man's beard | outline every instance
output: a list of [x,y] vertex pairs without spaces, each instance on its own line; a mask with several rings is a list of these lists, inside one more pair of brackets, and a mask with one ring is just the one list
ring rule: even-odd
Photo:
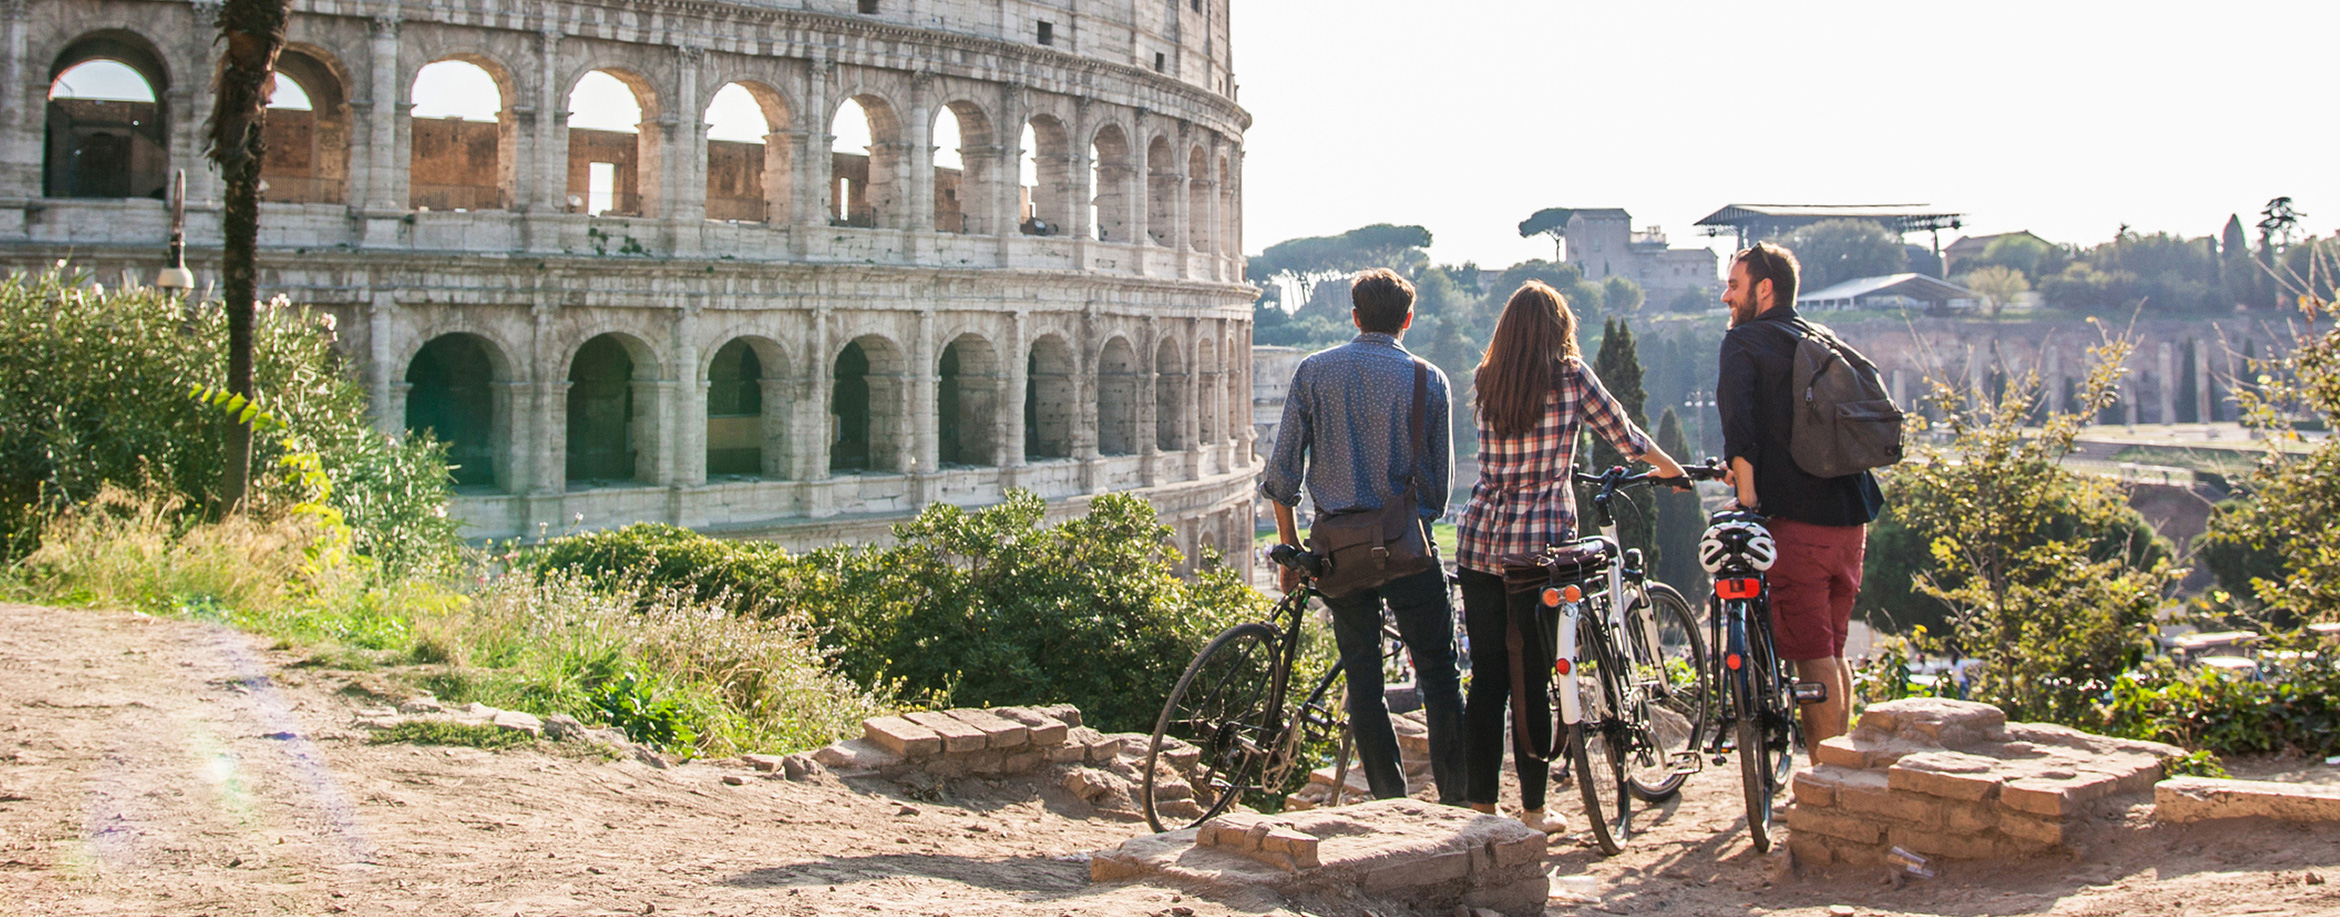
[[1730,317],[1729,327],[1734,328],[1753,320],[1757,315],[1751,294],[1742,301],[1727,301]]

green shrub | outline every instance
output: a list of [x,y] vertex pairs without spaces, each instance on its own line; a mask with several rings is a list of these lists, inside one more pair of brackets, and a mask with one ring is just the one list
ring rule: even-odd
[[[2104,714],[2106,731],[2227,755],[2299,753],[2318,758],[2340,753],[2340,663],[2328,651],[2320,655],[2303,654],[2293,659],[2268,659],[2258,680],[2240,678],[2213,668],[2180,669],[2162,659],[2120,677],[2114,684]],[[2275,645],[2313,645],[2295,636],[2274,641]]]
[[572,570],[608,588],[670,589],[746,616],[803,615],[816,627],[840,670],[859,684],[926,698],[932,703],[970,706],[1071,702],[1102,729],[1148,730],[1168,690],[1204,641],[1227,625],[1263,614],[1263,599],[1225,568],[1183,580],[1171,573],[1176,556],[1150,504],[1126,495],[1101,495],[1083,517],[1043,526],[1044,501],[1018,490],[1000,505],[972,512],[946,505],[933,505],[895,530],[898,544],[888,547],[831,547],[796,556],[764,544],[720,541],[666,526],[642,525],[555,541],[519,562],[544,577]]
[[[107,483],[138,492],[152,487],[181,499],[173,513],[216,516],[227,419],[187,397],[193,387],[225,384],[225,316],[216,303],[183,304],[145,288],[106,290],[60,267],[41,274],[0,277],[0,365],[12,368],[0,376],[0,560],[23,556],[38,545],[40,523],[59,508],[93,500]],[[368,425],[366,398],[333,351],[332,319],[278,302],[260,310],[254,333],[254,375],[259,404],[319,457],[332,491],[328,502],[349,522],[354,548],[397,569],[443,558],[453,543],[454,525],[445,515],[448,479],[442,446],[422,437],[387,439]],[[295,502],[306,497],[298,477],[273,473],[288,447],[282,435],[256,436],[253,466],[255,505]]]

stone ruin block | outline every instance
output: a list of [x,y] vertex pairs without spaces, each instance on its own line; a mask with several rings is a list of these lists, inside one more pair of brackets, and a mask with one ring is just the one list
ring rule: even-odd
[[2321,822],[2340,821],[2340,787],[2318,785],[2178,776],[2155,786],[2155,820],[2164,822],[2183,823],[2216,819],[2258,817],[2295,822]]
[[1460,907],[1489,909],[1508,915],[1541,915],[1550,891],[1542,868],[1547,838],[1517,821],[1409,799],[1391,799],[1338,808],[1291,812],[1272,817],[1235,813],[1191,829],[1136,838],[1091,857],[1092,881],[1160,880],[1204,891],[1262,886],[1286,894],[1359,890],[1396,901],[1424,913],[1449,913]]
[[2071,852],[2087,820],[2104,806],[2134,803],[2160,778],[2163,759],[2180,753],[2172,746],[2097,736],[2060,726],[2007,722],[2003,712],[1986,704],[1930,698],[1883,703],[1866,708],[1852,733],[1826,741],[1813,751],[1815,766],[1795,774],[1791,786],[1794,802],[1787,815],[1791,846],[1802,863],[1880,864],[1894,845],[1931,858],[1981,860]]

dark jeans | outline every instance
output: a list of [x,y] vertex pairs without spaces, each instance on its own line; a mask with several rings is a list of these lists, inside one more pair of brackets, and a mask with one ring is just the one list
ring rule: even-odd
[[1534,592],[1508,596],[1501,576],[1463,568],[1460,573],[1472,670],[1465,724],[1467,785],[1464,800],[1474,804],[1493,804],[1498,801],[1500,768],[1512,694],[1511,663],[1507,640],[1508,617],[1518,618],[1526,660],[1521,671],[1527,682],[1524,712],[1528,727],[1524,735],[1514,730],[1512,751],[1520,782],[1522,808],[1543,808],[1549,776],[1554,720],[1550,709],[1549,686],[1555,649],[1549,637],[1554,634],[1555,615],[1541,607]]
[[1375,798],[1391,798],[1409,795],[1399,749],[1386,704],[1381,660],[1382,607],[1385,601],[1412,659],[1429,733],[1432,772],[1441,803],[1458,804],[1462,790],[1463,753],[1460,734],[1463,714],[1452,613],[1443,568],[1436,568],[1346,597],[1325,599],[1347,682],[1347,706],[1360,764]]

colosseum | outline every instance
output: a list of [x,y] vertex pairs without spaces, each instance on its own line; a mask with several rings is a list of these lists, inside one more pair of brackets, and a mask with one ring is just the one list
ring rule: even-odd
[[[460,0],[426,3],[297,0],[269,122],[262,227],[262,291],[331,312],[386,431],[428,428],[452,444],[457,513],[473,538],[508,538],[650,520],[798,545],[874,539],[929,502],[982,506],[1027,487],[1070,514],[1095,494],[1130,490],[1151,500],[1177,530],[1180,549],[1247,551],[1253,458],[1249,359],[1251,302],[1241,255],[1243,110],[1235,103],[1225,0]],[[184,169],[190,266],[215,277],[221,183],[201,158],[217,0],[3,0],[6,124],[0,126],[0,258],[20,266],[69,257],[101,278],[154,276],[169,230],[165,188]],[[620,115],[584,118],[588,83],[612,88]]]

